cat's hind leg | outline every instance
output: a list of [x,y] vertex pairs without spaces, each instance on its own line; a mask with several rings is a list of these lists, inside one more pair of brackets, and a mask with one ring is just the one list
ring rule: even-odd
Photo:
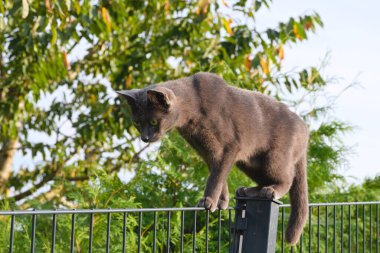
[[[254,165],[243,162],[239,162],[236,164],[238,168],[256,183],[265,181],[262,175],[261,174],[262,170],[262,166],[256,166],[259,164],[255,163]],[[247,197],[256,198],[260,196],[260,191],[262,188],[261,184],[260,186],[250,187],[239,187],[236,191],[236,196],[243,197]]]
[[295,173],[295,167],[293,161],[292,163],[291,155],[286,152],[281,152],[271,151],[268,155],[264,169],[263,175],[265,175],[264,180],[256,182],[262,187],[259,193],[259,197],[263,198],[274,199],[279,199],[283,197],[287,193],[288,193],[292,185]]
[[253,180],[259,185],[255,187],[242,187],[237,190],[236,193],[237,196],[265,198],[270,199],[278,199],[282,197],[289,191],[293,181],[294,175],[294,166],[290,158],[289,154],[282,152],[271,151],[265,155],[265,161],[260,167],[256,167],[244,164],[240,164],[237,166]]

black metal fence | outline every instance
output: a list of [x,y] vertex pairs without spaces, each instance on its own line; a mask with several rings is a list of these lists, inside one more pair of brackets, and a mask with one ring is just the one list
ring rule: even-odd
[[309,204],[309,218],[300,241],[296,247],[290,248],[284,243],[284,228],[287,214],[286,209],[289,205],[283,205],[280,212],[279,235],[278,252],[355,252],[371,253],[374,252],[379,253],[379,206],[380,202],[356,202],[352,203],[331,203]]
[[[147,208],[143,209],[57,210],[0,211],[0,252],[127,252],[233,252],[233,239],[236,230],[235,223],[235,216],[236,210],[232,208],[211,213],[201,208]],[[309,218],[300,241],[297,246],[291,247],[284,242],[284,233],[290,210],[288,205],[280,205],[277,236],[276,252],[374,252],[379,253],[379,208],[380,202],[357,202],[353,203],[341,203],[309,204]]]

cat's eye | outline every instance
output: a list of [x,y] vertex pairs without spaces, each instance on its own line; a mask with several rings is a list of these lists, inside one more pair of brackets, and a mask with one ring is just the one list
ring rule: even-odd
[[156,126],[158,125],[158,121],[156,119],[152,119],[152,121],[151,119],[149,123],[151,124],[149,125]]

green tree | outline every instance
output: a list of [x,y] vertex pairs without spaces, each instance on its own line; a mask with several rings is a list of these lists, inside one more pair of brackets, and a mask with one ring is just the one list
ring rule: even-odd
[[[202,192],[207,174],[205,165],[176,132],[165,138],[156,152],[137,141],[138,133],[132,125],[126,105],[117,98],[113,90],[140,88],[145,85],[192,74],[201,71],[215,72],[233,85],[262,92],[287,102],[295,109],[299,106],[306,109],[300,112],[311,127],[309,170],[310,193],[321,191],[330,183],[339,178],[336,171],[344,155],[344,146],[335,142],[340,134],[346,130],[346,125],[336,121],[324,121],[319,117],[329,114],[328,108],[317,108],[312,104],[313,100],[328,84],[316,67],[301,69],[293,73],[285,73],[282,68],[284,52],[288,47],[303,41],[322,24],[318,14],[314,13],[290,19],[264,31],[258,31],[255,25],[256,13],[262,8],[269,6],[270,1],[237,1],[232,4],[225,1],[172,1],[166,0],[144,1],[96,1],[80,0],[58,1],[0,1],[0,43],[1,47],[0,66],[1,87],[0,92],[0,163],[1,197],[13,206],[23,202],[23,207],[45,205],[52,206],[109,206],[110,202],[98,202],[90,195],[80,201],[71,196],[87,184],[93,183],[99,172],[115,175],[121,171],[127,171],[135,175],[129,183],[124,184],[124,194],[118,197],[127,199],[132,196],[145,207],[158,195],[165,198],[158,204],[167,206],[194,205]],[[32,159],[33,166],[11,167],[17,151]],[[229,184],[232,192],[238,185],[251,183],[235,170],[230,177]],[[286,100],[293,94],[303,94],[302,99]],[[105,191],[113,192],[112,183],[101,186]],[[150,159],[142,159],[145,150],[150,150]]]

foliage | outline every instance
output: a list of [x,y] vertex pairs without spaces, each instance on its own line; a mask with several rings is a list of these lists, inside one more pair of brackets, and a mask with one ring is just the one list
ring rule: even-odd
[[[34,161],[34,166],[21,166],[12,170],[3,195],[13,201],[22,200],[33,195],[35,200],[27,202],[26,206],[44,203],[44,198],[48,197],[53,206],[67,206],[67,197],[77,187],[81,187],[101,169],[108,174],[115,174],[121,170],[137,174],[128,185],[130,193],[142,202],[157,194],[156,187],[168,193],[162,204],[179,205],[183,204],[192,205],[201,193],[207,173],[204,165],[176,133],[164,140],[157,155],[147,161],[140,158],[144,148],[136,139],[138,134],[131,124],[126,105],[117,98],[112,90],[138,88],[144,85],[203,71],[214,71],[232,84],[266,93],[282,100],[294,93],[315,94],[327,85],[317,68],[304,69],[297,73],[283,73],[281,66],[285,49],[291,45],[307,39],[307,35],[323,24],[317,14],[306,15],[283,22],[276,27],[260,32],[254,25],[256,12],[270,3],[265,1],[239,1],[232,5],[211,1],[188,2],[159,0],[146,2],[100,1],[94,5],[88,1],[45,2],[33,1],[28,2],[8,1],[2,6],[1,61],[2,88],[1,93],[1,141],[14,139],[19,142],[17,150]],[[312,131],[310,159],[310,187],[312,191],[322,188],[325,182],[333,182],[337,177],[335,169],[340,162],[342,145],[333,146],[326,139],[334,141],[346,127],[338,122],[324,122],[321,126]],[[311,106],[302,114],[312,127],[319,113],[326,114],[323,110],[318,111]],[[232,191],[241,183],[249,184],[238,172],[234,172],[229,183]],[[246,17],[244,23],[238,17]],[[71,205],[83,205],[78,201]]]
[[[269,8],[270,0],[241,0],[232,2],[211,0],[173,1],[165,0],[143,1],[108,1],[70,0],[66,1],[6,0],[0,2],[0,122],[0,147],[8,162],[23,155],[23,160],[31,160],[29,164],[18,162],[10,169],[9,163],[0,164],[0,192],[3,208],[87,208],[173,206],[193,206],[201,196],[208,172],[206,166],[176,131],[164,138],[158,149],[141,145],[136,129],[132,126],[127,107],[116,96],[114,90],[140,88],[146,85],[205,71],[217,73],[232,85],[268,94],[291,105],[308,123],[311,131],[309,159],[309,188],[311,199],[317,201],[342,179],[337,170],[344,159],[346,149],[339,139],[348,129],[346,125],[336,120],[326,120],[325,116],[331,114],[328,107],[317,108],[313,101],[329,84],[317,67],[309,67],[290,73],[284,71],[282,65],[287,49],[308,39],[308,35],[323,25],[317,13],[308,14],[282,22],[277,26],[261,31],[255,25],[256,14],[263,8]],[[235,168],[228,180],[231,197],[238,186],[252,184]],[[9,153],[15,145],[17,149],[16,156]],[[127,182],[125,174],[134,176]]]

